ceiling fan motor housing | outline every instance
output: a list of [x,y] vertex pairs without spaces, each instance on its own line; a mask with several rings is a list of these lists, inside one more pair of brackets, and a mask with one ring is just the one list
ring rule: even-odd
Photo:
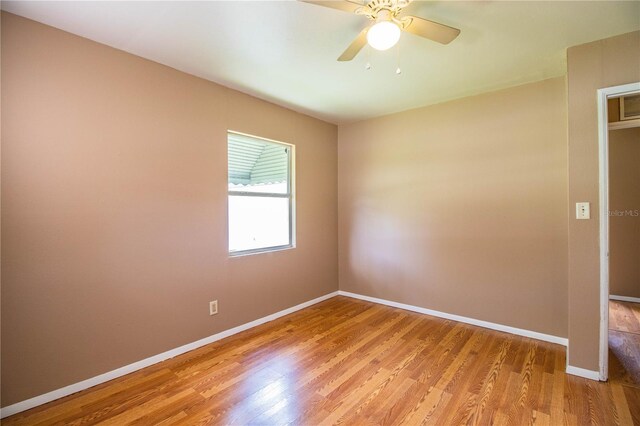
[[377,20],[380,18],[380,14],[383,10],[389,12],[392,18],[396,16],[401,10],[409,4],[411,0],[372,0],[367,2],[363,9],[362,13],[368,16],[370,19]]

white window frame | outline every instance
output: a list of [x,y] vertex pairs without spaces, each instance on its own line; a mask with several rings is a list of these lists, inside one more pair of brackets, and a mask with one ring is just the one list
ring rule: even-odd
[[[230,232],[230,218],[227,216],[227,249],[230,257],[235,257],[263,253],[285,250],[295,248],[295,190],[295,169],[294,165],[295,153],[295,145],[244,133],[228,130],[227,133],[227,148],[230,135],[238,135],[266,142],[267,143],[281,145],[287,149],[288,156],[287,175],[287,193],[276,193],[245,191],[229,190],[229,180],[227,174],[227,215],[229,211],[229,196],[236,196],[266,197],[275,198],[287,198],[289,201],[288,205],[289,223],[289,243],[284,245],[264,247],[252,249],[231,251],[229,248]],[[227,172],[228,174],[229,156],[227,151]]]

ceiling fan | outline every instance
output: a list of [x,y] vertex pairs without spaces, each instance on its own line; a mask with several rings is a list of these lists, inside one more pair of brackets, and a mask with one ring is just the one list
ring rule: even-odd
[[414,16],[400,16],[401,10],[410,4],[411,0],[365,0],[361,3],[355,0],[300,0],[300,1],[365,16],[374,23],[363,29],[355,39],[347,48],[338,59],[338,61],[351,61],[367,43],[372,47],[378,50],[387,50],[397,43],[403,31],[447,45],[459,35],[460,30],[449,26]]

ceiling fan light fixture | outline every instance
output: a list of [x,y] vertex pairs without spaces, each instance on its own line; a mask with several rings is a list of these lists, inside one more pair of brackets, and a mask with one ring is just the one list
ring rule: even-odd
[[367,42],[373,49],[384,51],[394,46],[399,40],[401,33],[401,29],[394,22],[387,20],[383,20],[374,24],[367,32]]

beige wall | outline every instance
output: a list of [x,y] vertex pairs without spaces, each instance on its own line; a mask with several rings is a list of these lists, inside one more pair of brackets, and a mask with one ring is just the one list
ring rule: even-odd
[[567,337],[567,168],[565,79],[556,78],[549,80],[339,127],[338,161],[339,179],[339,237],[340,289],[562,337]]
[[640,127],[630,129],[614,130],[609,132],[610,179],[609,183],[610,223],[610,294],[614,295],[640,298],[640,232]]
[[[105,372],[337,290],[337,127],[129,54],[19,17],[2,13],[2,374],[2,407]],[[231,129],[296,144],[297,160],[297,249],[230,259],[226,250],[226,130]],[[221,312],[215,318],[208,315],[208,301],[218,298]]]
[[598,371],[600,302],[599,270],[599,218],[598,131],[596,94],[598,89],[640,81],[640,31],[569,48],[567,52],[568,74],[569,190],[569,211],[575,212],[575,202],[591,202],[591,220],[576,220],[573,214],[569,217],[569,344],[568,361],[571,366]]

